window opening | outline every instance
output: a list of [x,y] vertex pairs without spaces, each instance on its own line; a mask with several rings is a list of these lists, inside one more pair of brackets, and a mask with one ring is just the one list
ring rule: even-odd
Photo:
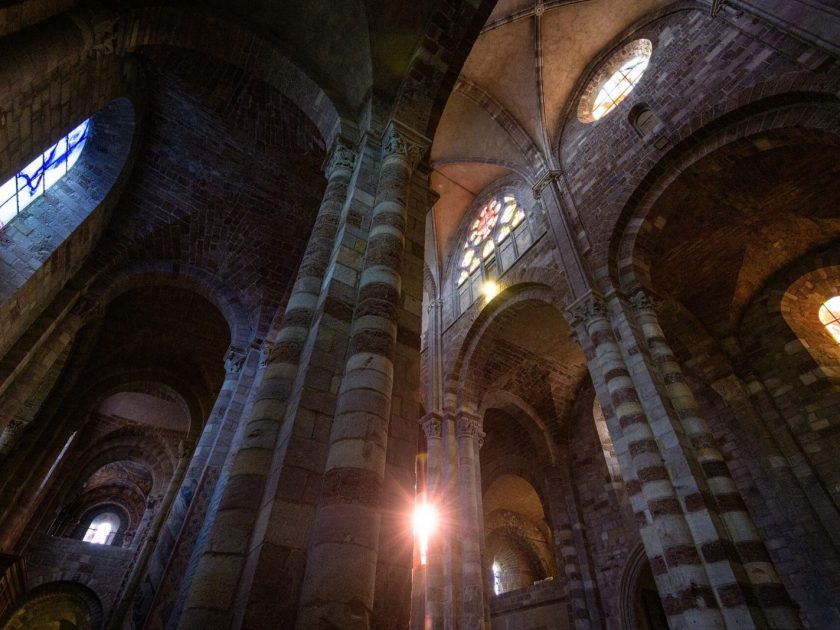
[[578,106],[578,118],[581,122],[590,123],[599,120],[618,107],[630,94],[641,79],[649,65],[652,52],[652,43],[645,38],[628,43],[605,62],[587,86]]
[[498,562],[494,562],[492,566],[493,577],[494,587],[494,591],[495,595],[501,594],[502,588],[502,575],[501,568]]
[[819,319],[836,343],[840,344],[840,296],[835,296],[823,303],[819,310]]
[[31,203],[43,194],[66,174],[75,165],[79,158],[89,135],[91,119],[87,119],[23,168],[13,177],[0,186],[0,229]]
[[119,528],[120,520],[118,516],[112,512],[105,512],[96,516],[92,521],[82,541],[98,544],[110,545]]

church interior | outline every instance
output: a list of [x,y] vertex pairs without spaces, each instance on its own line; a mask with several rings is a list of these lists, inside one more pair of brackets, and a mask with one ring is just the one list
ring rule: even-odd
[[0,627],[4,630],[607,630],[840,628],[840,6],[837,0],[178,0],[0,0]]

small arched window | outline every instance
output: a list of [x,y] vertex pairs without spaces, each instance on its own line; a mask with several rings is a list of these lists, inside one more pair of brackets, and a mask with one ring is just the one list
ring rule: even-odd
[[96,516],[91,522],[84,536],[83,541],[96,544],[111,545],[121,525],[121,521],[118,515],[112,512],[103,512]]
[[506,270],[531,246],[541,232],[540,227],[518,201],[512,192],[501,192],[485,204],[471,225],[467,240],[458,256],[455,276],[458,299],[459,311],[463,312],[477,299],[482,290],[482,284],[493,279]]
[[819,310],[819,317],[820,321],[835,341],[840,344],[840,296],[836,296],[831,298],[822,304]]
[[79,125],[23,168],[13,177],[0,186],[0,230],[28,205],[43,194],[65,175],[77,162],[85,145],[90,130],[90,120],[86,119]]

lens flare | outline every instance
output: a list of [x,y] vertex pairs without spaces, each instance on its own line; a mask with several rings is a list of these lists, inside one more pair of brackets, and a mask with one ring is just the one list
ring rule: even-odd
[[425,501],[415,506],[414,521],[414,530],[417,540],[419,548],[421,565],[426,565],[429,539],[437,527],[438,517],[436,509]]

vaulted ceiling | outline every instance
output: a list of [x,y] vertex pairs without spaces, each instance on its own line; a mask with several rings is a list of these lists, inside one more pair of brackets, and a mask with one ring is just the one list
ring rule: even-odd
[[443,260],[447,246],[470,203],[485,188],[501,178],[517,175],[532,183],[542,170],[558,168],[555,157],[567,112],[574,111],[574,99],[579,83],[593,60],[610,48],[622,35],[649,15],[671,4],[671,0],[499,0],[468,57],[455,88],[446,106],[432,146],[432,187],[441,196],[434,209],[437,244]]

